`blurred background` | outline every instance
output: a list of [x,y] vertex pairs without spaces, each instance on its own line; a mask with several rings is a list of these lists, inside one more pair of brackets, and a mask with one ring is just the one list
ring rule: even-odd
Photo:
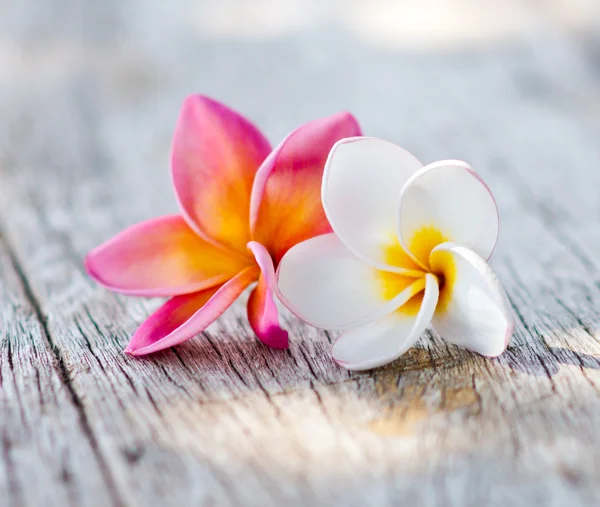
[[[596,116],[599,109],[600,37],[600,3],[595,0],[185,0],[170,2],[157,0],[0,0],[0,94],[0,113],[27,115],[28,107],[13,107],[15,89],[24,97],[44,94],[40,99],[48,108],[50,100],[78,100],[97,127],[113,157],[112,164],[124,174],[137,174],[131,166],[144,165],[144,171],[167,181],[167,156],[175,120],[183,97],[194,92],[208,94],[242,111],[260,125],[275,143],[299,123],[343,109],[351,110],[361,121],[366,133],[395,140],[427,161],[439,155],[446,157],[470,155],[461,147],[476,135],[494,136],[494,123],[514,122],[516,131],[543,128],[548,115],[537,111],[532,125],[528,108],[568,107],[577,114]],[[542,145],[550,141],[543,136],[531,141]]]
[[[542,201],[553,198],[558,187],[581,200],[600,184],[600,177],[590,173],[586,182],[569,176],[568,166],[595,166],[600,160],[596,144],[600,131],[600,3],[595,0],[182,0],[170,3],[159,0],[0,0],[0,116],[8,127],[0,131],[4,167],[17,160],[32,171],[57,172],[55,194],[68,201],[77,200],[109,236],[125,225],[176,208],[173,193],[169,191],[168,157],[174,126],[183,98],[190,93],[205,93],[232,106],[256,122],[275,144],[300,123],[341,110],[349,110],[359,119],[367,135],[380,136],[402,145],[426,163],[441,158],[464,158],[487,178],[498,196],[502,214],[511,213],[511,185],[536,188]],[[24,147],[44,129],[64,132],[53,141],[52,163],[42,167]],[[89,226],[90,217],[80,213],[65,218],[58,203],[48,211],[56,227],[71,231]],[[61,181],[60,175],[77,179],[77,196]],[[512,184],[506,185],[506,171],[516,169]],[[594,199],[587,201],[593,214],[599,212]],[[39,194],[41,200],[51,199],[52,191]]]

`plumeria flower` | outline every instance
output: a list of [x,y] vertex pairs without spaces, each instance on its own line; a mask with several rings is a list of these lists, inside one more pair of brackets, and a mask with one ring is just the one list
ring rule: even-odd
[[305,124],[290,134],[273,151],[268,141],[251,122],[227,107],[206,97],[195,95],[185,100],[176,130],[172,150],[172,177],[181,215],[164,216],[135,225],[92,251],[86,259],[87,272],[97,281],[113,291],[140,296],[173,296],[143,323],[133,336],[125,351],[137,356],[165,349],[196,336],[226,310],[247,287],[258,281],[248,300],[247,313],[252,329],[265,344],[279,348],[288,347],[288,333],[281,329],[273,295],[276,266],[290,247],[299,242],[331,231],[319,199],[323,170],[328,153],[336,141],[346,137],[360,135],[360,129],[354,117],[347,113],[341,113]]
[[425,166],[403,149],[389,142],[372,138],[357,137],[340,141],[334,146],[326,164],[322,187],[322,203],[334,232],[309,239],[290,249],[280,263],[277,275],[281,300],[299,317],[316,327],[344,330],[332,347],[333,359],[349,370],[365,370],[389,363],[407,351],[431,323],[435,331],[448,341],[487,356],[497,356],[505,350],[513,330],[512,314],[506,295],[486,262],[494,248],[498,233],[498,214],[496,204],[487,186],[469,165],[462,161],[447,160]]

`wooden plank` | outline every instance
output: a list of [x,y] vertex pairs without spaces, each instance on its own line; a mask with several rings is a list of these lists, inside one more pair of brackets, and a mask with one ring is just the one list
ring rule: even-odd
[[[74,4],[66,20],[40,23],[60,2],[50,2],[36,14],[37,2],[21,2],[4,21],[10,41],[29,49],[22,62],[9,51],[0,52],[0,65],[14,70],[11,80],[0,80],[0,221],[13,255],[0,251],[3,285],[0,300],[6,322],[2,374],[7,417],[0,426],[19,447],[5,445],[1,487],[13,505],[108,505],[394,505],[404,502],[427,506],[596,505],[599,499],[600,345],[599,341],[596,202],[598,149],[591,134],[599,132],[598,123],[586,110],[595,103],[597,80],[586,45],[558,33],[545,33],[496,47],[446,53],[385,52],[357,43],[344,33],[266,41],[207,40],[198,35],[190,11],[161,10],[159,1],[136,11],[134,3]],[[90,282],[82,269],[84,252],[131,223],[175,209],[167,169],[169,142],[181,98],[194,89],[213,95],[253,116],[275,140],[303,121],[346,107],[356,113],[368,133],[396,140],[426,161],[457,156],[472,162],[493,188],[502,213],[502,236],[493,263],[512,300],[519,321],[511,347],[500,359],[487,360],[428,337],[393,365],[365,374],[350,374],[333,365],[327,353],[329,338],[287,317],[293,341],[290,351],[273,351],[258,344],[245,322],[243,300],[199,339],[145,359],[132,359],[120,353],[128,337],[159,302],[113,296]],[[44,413],[32,384],[36,370],[49,390]],[[19,427],[18,392],[31,413],[29,426]],[[68,485],[55,478],[61,458],[72,471]],[[267,54],[271,60],[268,82],[259,71]],[[19,324],[36,330],[31,340],[22,336]],[[4,389],[12,363],[18,374]],[[25,316],[11,308],[14,300],[23,305]],[[34,477],[38,488],[26,488],[26,477]],[[49,30],[39,40],[40,25]]]
[[95,439],[91,432],[78,395],[73,391],[65,364],[54,347],[37,315],[37,310],[21,274],[3,240],[0,240],[0,318],[2,324],[2,339],[0,343],[0,425],[1,429],[0,452],[0,496],[4,505],[44,505],[48,506],[118,504],[106,465],[97,452]]

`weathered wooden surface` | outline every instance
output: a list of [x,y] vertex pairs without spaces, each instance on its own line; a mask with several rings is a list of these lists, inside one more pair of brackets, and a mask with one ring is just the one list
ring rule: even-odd
[[[0,505],[17,506],[314,506],[419,505],[428,506],[594,506],[600,503],[600,142],[600,23],[594,2],[478,2],[255,2],[203,2],[34,0],[0,1],[0,436]],[[137,360],[121,354],[129,336],[159,302],[112,295],[88,281],[81,260],[87,251],[131,223],[176,209],[168,175],[168,150],[182,97],[196,90],[217,97],[252,117],[276,142],[299,123],[346,108],[356,114],[367,133],[397,141],[427,162],[442,158],[464,158],[479,170],[495,192],[502,216],[501,240],[492,262],[514,305],[518,323],[511,346],[501,358],[488,360],[426,337],[396,364],[364,374],[349,374],[329,361],[327,336],[287,318],[293,342],[289,351],[270,350],[257,343],[244,320],[243,300],[204,335],[172,350]]]

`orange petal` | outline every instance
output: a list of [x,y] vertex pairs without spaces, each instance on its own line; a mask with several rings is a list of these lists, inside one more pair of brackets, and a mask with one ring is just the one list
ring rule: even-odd
[[253,239],[265,245],[273,257],[276,266],[288,249],[298,243],[314,236],[331,232],[331,228],[324,213],[321,201],[321,187],[324,167],[328,154],[335,143],[343,138],[361,135],[360,128],[355,118],[347,112],[334,115],[307,123],[294,131],[273,151],[258,171],[252,192],[251,209],[251,220]]
[[174,138],[172,153],[172,177],[178,199],[184,215],[194,229],[208,241],[245,253],[249,235],[249,213],[251,189],[257,169],[271,150],[269,142],[251,122],[236,112],[213,100],[199,95],[187,97],[183,105]]
[[197,335],[217,319],[258,276],[258,270],[255,266],[247,268],[223,285],[200,292],[175,297],[169,300],[145,321],[136,332],[124,352],[134,355],[143,355],[162,350],[181,343]]
[[229,279],[249,264],[215,247],[198,236],[180,215],[170,215],[142,222],[127,229],[89,253],[86,259],[86,268],[91,277],[111,290],[133,295],[146,296],[169,296],[194,292],[218,285]]

